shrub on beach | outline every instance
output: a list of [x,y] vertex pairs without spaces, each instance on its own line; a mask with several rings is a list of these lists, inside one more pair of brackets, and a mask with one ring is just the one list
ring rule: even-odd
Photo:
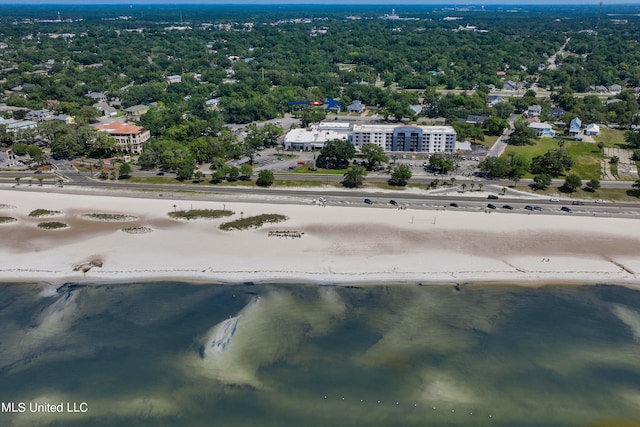
[[277,214],[263,214],[258,216],[243,218],[233,221],[221,224],[219,227],[220,229],[225,231],[236,230],[241,230],[259,228],[267,223],[277,223],[285,221],[289,218],[285,216]]
[[49,230],[52,229],[58,229],[67,228],[68,226],[69,225],[61,222],[45,222],[43,223],[39,223],[38,226],[40,228]]
[[39,217],[55,215],[60,213],[60,211],[54,210],[41,209],[32,210],[29,214],[30,217]]
[[233,211],[225,210],[199,209],[192,209],[190,210],[183,210],[171,212],[170,211],[168,215],[173,218],[178,219],[192,220],[193,219],[214,219],[231,216],[235,213]]
[[100,213],[91,213],[82,215],[83,218],[102,221],[110,221],[114,222],[123,221],[132,221],[137,219],[137,217],[130,215],[122,214]]
[[16,222],[17,220],[17,218],[2,216],[0,216],[0,224],[7,223]]

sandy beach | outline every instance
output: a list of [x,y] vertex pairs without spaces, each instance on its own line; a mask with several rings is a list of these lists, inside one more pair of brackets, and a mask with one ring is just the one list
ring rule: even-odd
[[[640,229],[637,219],[509,213],[496,211],[491,213],[442,210],[399,210],[391,206],[336,206],[227,202],[225,207],[235,215],[225,219],[188,221],[172,219],[167,215],[175,209],[223,209],[222,202],[146,199],[115,196],[21,192],[0,189],[0,216],[18,220],[0,224],[0,279],[5,282],[48,282],[55,284],[73,281],[99,282],[176,280],[209,282],[296,281],[323,283],[409,282],[424,283],[506,282],[511,283],[636,283],[640,277]],[[222,231],[218,227],[222,222],[260,214],[282,214],[289,218],[285,222],[245,231]],[[93,213],[110,213],[130,216],[118,221],[99,221],[85,217]],[[38,228],[38,223],[57,220],[69,225],[66,229],[50,230]],[[37,208],[60,212],[48,217],[32,218],[28,214]]]

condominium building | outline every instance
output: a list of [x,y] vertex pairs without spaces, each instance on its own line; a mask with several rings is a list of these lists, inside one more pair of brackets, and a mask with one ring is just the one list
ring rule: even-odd
[[142,127],[130,123],[116,122],[101,124],[95,127],[98,130],[108,132],[110,136],[115,139],[117,148],[118,150],[132,154],[140,154],[143,150],[143,146],[150,138],[150,131]]
[[373,125],[355,124],[352,129],[351,136],[351,140],[355,147],[360,147],[365,144],[374,144],[382,147],[385,151],[424,152],[432,153],[437,152],[446,152],[451,153],[456,151],[456,133],[453,127],[449,126],[427,126],[405,125]]

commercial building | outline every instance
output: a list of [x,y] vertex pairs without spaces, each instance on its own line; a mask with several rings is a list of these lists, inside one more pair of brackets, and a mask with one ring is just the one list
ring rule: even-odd
[[285,149],[300,150],[306,151],[323,148],[326,142],[337,139],[348,140],[348,134],[343,131],[337,131],[333,129],[322,128],[318,125],[314,125],[308,128],[303,128],[293,129],[286,134],[284,141]]
[[111,123],[101,124],[95,127],[98,130],[106,132],[115,139],[117,148],[119,150],[131,154],[140,154],[143,150],[143,146],[150,138],[150,131],[142,127],[130,123],[116,122]]
[[382,147],[385,151],[420,152],[432,153],[437,152],[444,152],[453,153],[456,149],[456,133],[453,127],[445,126],[387,125],[370,125],[328,121],[315,124],[305,129],[292,129],[285,137],[285,149],[302,150],[322,149],[325,143],[333,139],[349,140],[357,149],[365,144],[374,144]]

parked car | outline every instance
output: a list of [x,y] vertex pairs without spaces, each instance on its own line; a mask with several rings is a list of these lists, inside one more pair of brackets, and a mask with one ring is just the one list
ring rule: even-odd
[[487,204],[487,208],[492,209],[496,209],[496,206],[492,204]]
[[584,205],[584,202],[580,201],[574,201],[573,200],[572,205]]
[[569,213],[572,212],[572,209],[568,207],[564,206],[562,208],[561,206],[561,211],[564,211]]
[[513,207],[509,205],[503,205],[502,208],[504,209],[513,210]]
[[365,198],[364,200],[364,204],[365,203],[370,205],[373,204],[373,201],[367,198]]
[[454,207],[456,208],[460,206],[456,203],[450,203],[449,205],[450,207]]
[[394,206],[397,206],[398,204],[398,202],[394,200],[390,200],[389,203],[390,204]]
[[489,195],[488,194],[487,199],[493,199],[495,200],[500,198],[496,195],[491,195],[493,194]]

